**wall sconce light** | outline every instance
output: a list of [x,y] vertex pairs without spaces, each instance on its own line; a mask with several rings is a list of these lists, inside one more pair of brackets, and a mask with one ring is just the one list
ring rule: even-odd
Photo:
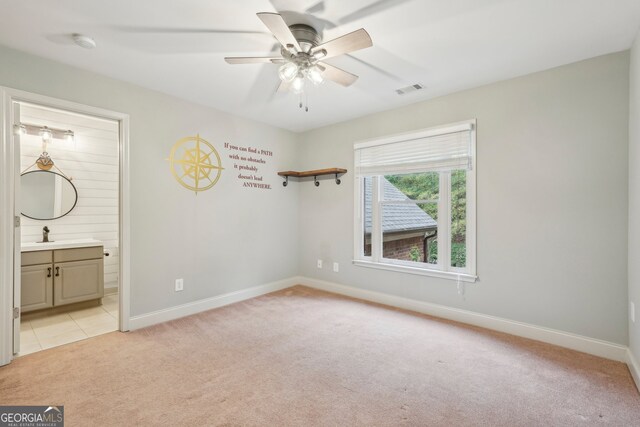
[[22,123],[14,125],[14,131],[16,135],[39,135],[43,143],[50,143],[54,139],[60,139],[70,143],[74,142],[75,138],[75,134],[73,130],[66,129],[51,128],[47,126],[25,123]]
[[14,125],[14,131],[16,135],[18,135],[22,136],[27,134],[27,129],[25,125],[21,124],[18,124]]

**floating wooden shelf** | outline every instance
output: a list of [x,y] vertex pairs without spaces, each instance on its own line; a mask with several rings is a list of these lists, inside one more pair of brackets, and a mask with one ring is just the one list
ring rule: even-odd
[[347,172],[347,169],[335,168],[330,168],[326,169],[323,169],[307,171],[297,172],[299,171],[284,171],[278,172],[278,175],[286,177],[288,176],[297,177],[302,177],[319,176],[326,175],[343,174]]
[[305,177],[309,177],[313,176],[314,180],[315,186],[319,186],[320,183],[317,179],[318,176],[329,175],[335,175],[336,184],[340,184],[341,182],[337,175],[347,173],[347,169],[337,168],[328,168],[324,169],[305,171],[284,171],[278,172],[278,175],[285,177],[285,181],[283,182],[283,186],[287,186],[289,177],[296,177],[300,178]]

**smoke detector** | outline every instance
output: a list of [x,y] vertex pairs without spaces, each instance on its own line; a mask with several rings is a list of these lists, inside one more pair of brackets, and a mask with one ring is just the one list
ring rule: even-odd
[[76,44],[81,47],[87,49],[92,49],[96,47],[96,42],[90,37],[84,35],[78,34],[73,34],[73,39]]

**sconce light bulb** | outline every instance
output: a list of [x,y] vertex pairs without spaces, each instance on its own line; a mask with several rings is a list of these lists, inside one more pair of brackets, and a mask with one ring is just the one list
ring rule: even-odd
[[47,142],[51,140],[53,135],[52,134],[51,130],[46,126],[44,126],[40,131],[39,133],[43,141],[43,142]]
[[27,134],[27,129],[25,125],[21,124],[17,125],[15,125],[14,128],[15,134],[18,135],[22,136]]
[[64,140],[71,143],[72,142],[74,141],[74,132],[70,130],[68,130],[64,132]]

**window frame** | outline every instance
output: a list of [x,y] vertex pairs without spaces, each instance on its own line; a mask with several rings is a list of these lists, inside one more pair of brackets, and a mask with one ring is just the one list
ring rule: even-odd
[[[473,283],[477,280],[476,271],[476,120],[472,119],[455,123],[423,129],[417,131],[355,143],[354,150],[361,148],[400,142],[427,136],[433,136],[449,133],[451,129],[464,125],[470,125],[470,139],[471,169],[466,172],[466,268],[451,267],[451,171],[439,171],[438,234],[438,264],[426,264],[409,261],[388,259],[383,257],[383,235],[381,227],[381,213],[385,204],[394,204],[391,200],[387,201],[383,200],[380,184],[380,174],[371,178],[372,192],[372,205],[371,256],[364,256],[365,222],[364,177],[357,175],[354,179],[354,265],[379,269]],[[358,158],[354,156],[355,167]],[[421,201],[411,201],[411,203],[418,203]]]

